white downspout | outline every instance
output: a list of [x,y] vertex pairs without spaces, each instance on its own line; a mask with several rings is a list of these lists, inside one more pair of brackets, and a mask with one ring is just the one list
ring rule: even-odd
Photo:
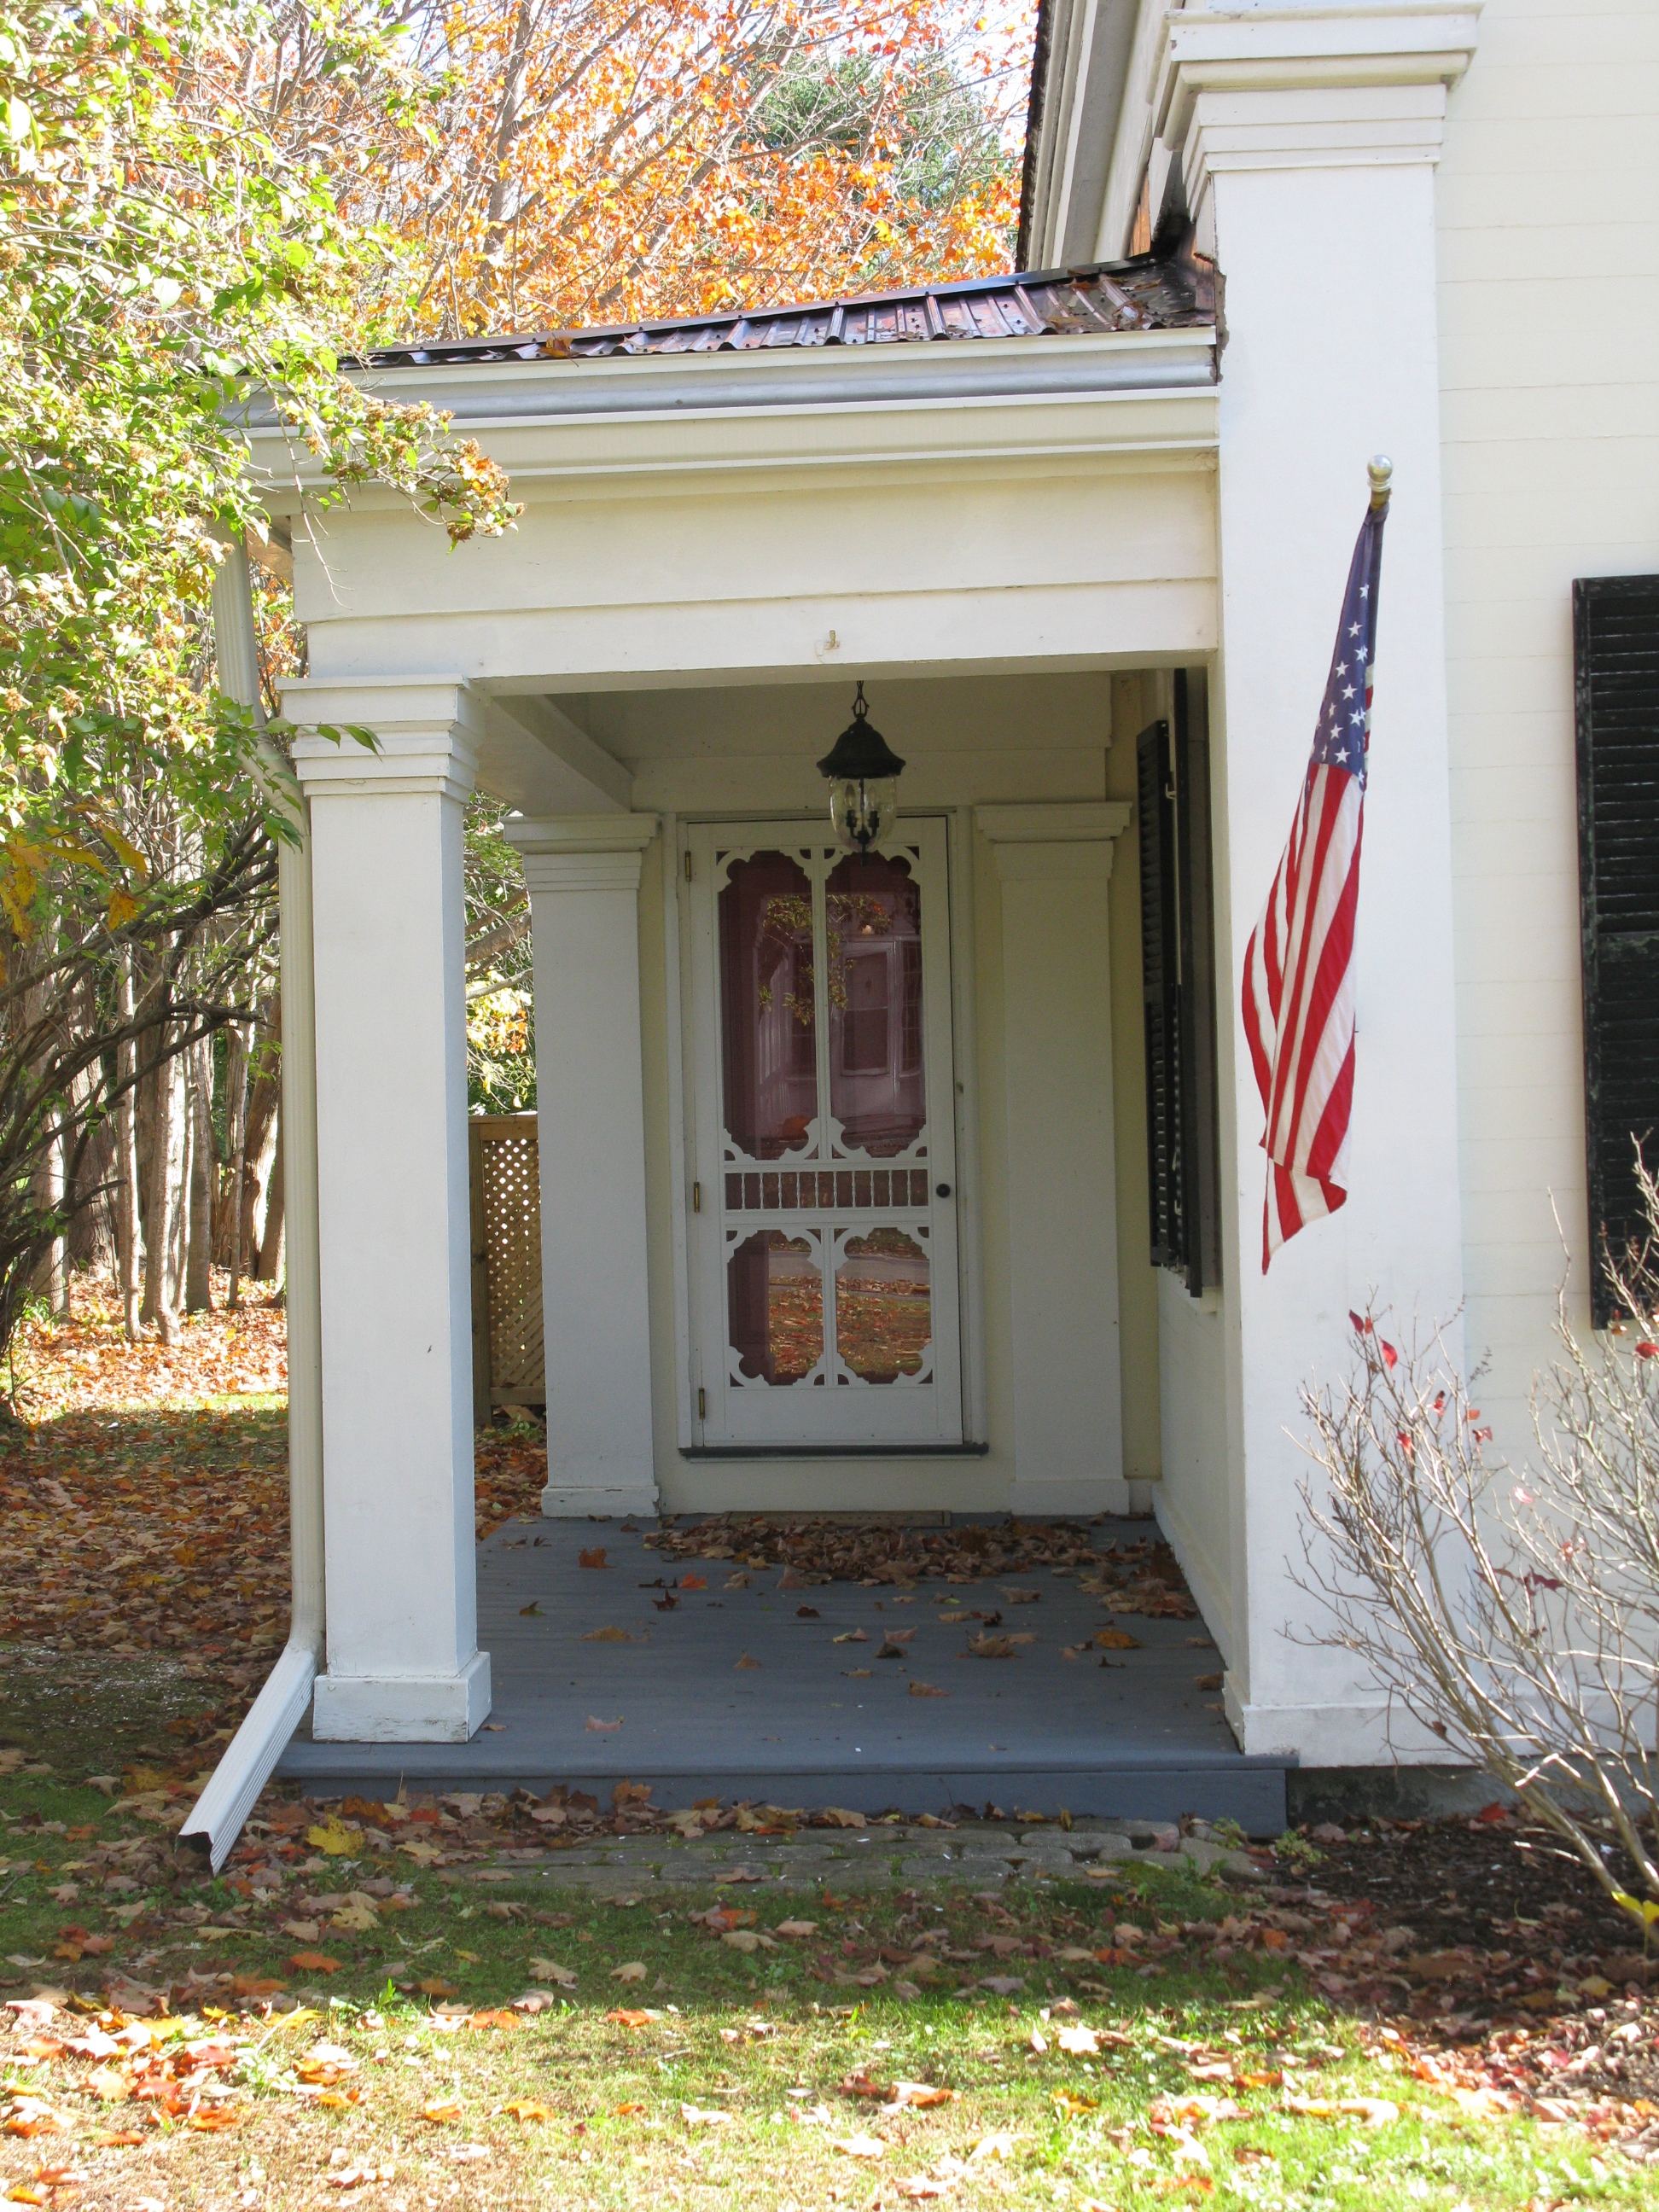
[[[285,1188],[289,1481],[292,1602],[289,1639],[180,1832],[208,1851],[214,1871],[222,1869],[249,1813],[311,1701],[313,1681],[324,1656],[325,1623],[317,1138],[312,886],[307,810],[274,744],[261,736],[260,763],[266,789],[299,831],[299,843],[278,841],[282,1011],[281,1083]],[[264,722],[246,546],[237,537],[221,558],[213,586],[212,605],[221,689]]]

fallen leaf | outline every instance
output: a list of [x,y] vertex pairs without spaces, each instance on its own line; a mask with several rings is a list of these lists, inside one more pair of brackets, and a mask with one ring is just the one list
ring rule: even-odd
[[706,1578],[694,1573],[688,1573],[683,1576],[678,1587],[684,1590],[706,1590],[708,1585]]
[[586,1732],[616,1732],[623,1726],[623,1720],[620,1717],[613,1721],[606,1721],[590,1716],[586,1723]]
[[1076,2118],[1099,2109],[1098,2101],[1066,2088],[1051,2092],[1051,2101],[1062,2117]]
[[913,1697],[931,1698],[940,1698],[950,1694],[942,1689],[926,1682],[913,1679],[908,1685],[908,1694]]
[[522,2123],[544,2123],[554,2118],[553,2111],[544,2104],[527,2100],[514,2100],[504,2105],[501,2109]]
[[623,2026],[631,2030],[641,2029],[662,2015],[650,2009],[635,2009],[619,2008],[606,2013],[605,2018],[609,2022]]
[[308,1828],[305,1840],[313,1849],[329,1856],[347,1856],[362,1850],[362,1838],[332,1818],[325,1823]]
[[578,1560],[579,1566],[585,1569],[599,1570],[606,1569],[608,1564],[605,1547],[579,1549]]
[[584,1634],[578,1640],[612,1643],[631,1643],[635,1639],[627,1632],[617,1626],[606,1626]]
[[958,2094],[952,2088],[936,2085],[898,2081],[892,2085],[890,2101],[896,2106],[911,2109],[926,2110],[938,2107],[955,2100]]
[[380,1926],[379,1913],[367,1899],[354,1899],[332,1916],[329,1923],[331,1928],[356,1933],[369,1933]]
[[778,1947],[771,1936],[757,1930],[745,1929],[728,1931],[723,1934],[720,1939],[723,1943],[745,1954],[751,1954],[759,1948],[773,1949]]
[[422,2107],[420,2116],[423,2120],[434,2124],[451,2124],[459,2121],[463,2116],[463,2108],[458,2101],[433,2101]]
[[1101,2048],[1097,2031],[1085,2024],[1074,2025],[1063,2025],[1058,2029],[1057,2040],[1060,2050],[1068,2055],[1094,2057]]
[[1123,1650],[1143,1648],[1142,1640],[1122,1630],[1109,1626],[1101,1629],[1095,1633],[1094,1642],[1097,1646],[1106,1649]]
[[644,2114],[649,2110],[646,2103],[636,2101],[628,2101],[618,2105],[613,2108],[612,2116],[617,2118],[637,2117]]
[[436,1976],[417,1981],[415,1985],[417,1991],[436,2001],[453,2000],[459,1995],[456,1986]]
[[550,1960],[533,1957],[529,1962],[528,1972],[534,1981],[552,1983],[562,1988],[575,1987],[580,1978],[575,1972]]
[[321,1953],[311,1951],[300,1951],[291,1955],[288,1962],[290,1968],[298,1972],[313,1972],[332,1974],[342,1970],[343,1962]]
[[778,1923],[776,1933],[792,1938],[804,1938],[817,1933],[818,1923],[796,1919],[788,1919]]
[[856,1668],[842,1670],[843,1679],[868,1680],[872,1678],[872,1669],[866,1668]]
[[647,1970],[643,1962],[634,1961],[623,1964],[611,1971],[611,1978],[627,1983],[642,1981],[646,1977]]
[[281,1932],[295,1940],[304,1942],[314,1942],[320,1934],[320,1924],[313,1920],[294,1919],[281,1923]]
[[878,2161],[884,2156],[885,2146],[880,2139],[861,2134],[849,2137],[832,2139],[831,2147],[839,2153],[861,2160]]
[[860,1628],[856,1628],[852,1631],[834,1636],[831,1640],[834,1644],[844,1644],[851,1643],[866,1642],[869,1640],[866,1632]]
[[758,1669],[761,1663],[753,1658],[745,1650],[735,1664],[736,1670],[750,1669]]
[[1007,1658],[1015,1655],[1014,1641],[1011,1637],[988,1636],[982,1633],[969,1639],[965,1650],[972,1656],[990,1659]]
[[700,2108],[690,2103],[681,2103],[680,2117],[688,2128],[709,2128],[723,2126],[731,2124],[733,2116],[722,2109]]
[[541,1608],[538,1601],[533,1601],[519,1609],[520,1617],[541,1617]]

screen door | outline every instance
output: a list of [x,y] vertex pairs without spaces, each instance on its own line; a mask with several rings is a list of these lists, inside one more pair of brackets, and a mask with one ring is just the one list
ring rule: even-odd
[[696,1081],[691,1235],[699,1443],[863,1447],[960,1442],[962,1431],[945,831],[941,821],[902,822],[866,859],[799,821],[689,830]]

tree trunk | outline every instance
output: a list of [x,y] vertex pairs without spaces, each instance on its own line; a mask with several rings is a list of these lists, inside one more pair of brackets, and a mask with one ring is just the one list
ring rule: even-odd
[[283,1280],[284,1254],[284,1159],[281,1115],[279,1108],[273,1159],[267,1186],[265,1217],[257,1271],[258,1280],[274,1284]]
[[[54,1315],[65,1315],[70,1311],[66,1244],[62,1233],[52,1237],[36,1279],[36,1286]],[[64,1149],[61,1134],[51,1141],[39,1176],[38,1194],[42,1212],[55,1214],[61,1219],[65,1193]]]
[[[139,1245],[140,1215],[135,1092],[131,1085],[135,1069],[136,1048],[130,1040],[118,1045],[118,1082],[125,1086],[114,1108],[117,1172],[116,1237],[119,1284],[124,1301],[125,1333],[129,1340],[137,1342],[141,1335]],[[118,1010],[123,1023],[131,1023],[135,1010],[130,951],[123,951],[118,986]]]
[[210,1312],[213,1310],[211,1279],[211,1218],[216,1167],[211,1110],[212,1039],[203,1036],[191,1049],[190,1056],[191,1124],[191,1134],[185,1302],[187,1313]]
[[264,1239],[268,1185],[274,1163],[280,1090],[280,1048],[281,1006],[279,994],[267,1004],[257,1025],[253,1058],[255,1074],[249,1089],[246,1115],[241,1227],[244,1264],[252,1278],[261,1275],[257,1259]]
[[225,1114],[227,1149],[230,1162],[227,1212],[229,1243],[225,1257],[229,1271],[228,1305],[232,1310],[240,1307],[243,1248],[243,1211],[242,1196],[246,1155],[248,1049],[246,1038],[240,1023],[230,1030],[226,1061],[226,1094]]
[[[175,1055],[153,1063],[141,1086],[141,1139],[146,1137],[143,1184],[145,1261],[143,1320],[158,1326],[164,1343],[175,1340],[179,1266],[179,1186],[184,1148],[179,1058]],[[166,1026],[155,1036],[158,1054],[169,1040]]]

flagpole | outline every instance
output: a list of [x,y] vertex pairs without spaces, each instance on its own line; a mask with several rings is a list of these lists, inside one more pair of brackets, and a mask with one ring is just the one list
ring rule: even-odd
[[1372,458],[1366,466],[1370,485],[1370,507],[1373,513],[1384,511],[1389,504],[1393,465],[1389,457],[1380,454]]

